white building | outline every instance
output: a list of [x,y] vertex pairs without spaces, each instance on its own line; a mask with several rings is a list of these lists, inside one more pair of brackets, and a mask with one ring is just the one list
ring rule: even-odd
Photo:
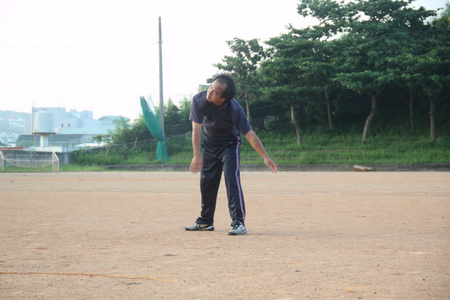
[[122,118],[113,116],[104,116],[97,120],[93,120],[93,111],[80,111],[72,110],[67,112],[65,108],[43,107],[41,108],[34,108],[31,120],[25,124],[24,134],[19,136],[17,140],[17,144],[33,144],[32,149],[36,151],[44,151],[67,152],[77,150],[82,145],[94,145],[96,136],[102,136],[107,135],[114,130],[117,123]]
[[93,119],[93,112],[84,110],[82,111],[71,110],[67,112],[65,108],[55,107],[33,107],[32,119],[25,122],[24,134],[32,134],[32,125],[34,121],[35,114],[42,111],[45,111],[53,114],[53,123],[55,127],[54,132],[62,134],[71,131],[75,129],[86,127],[94,127],[100,125],[102,121]]

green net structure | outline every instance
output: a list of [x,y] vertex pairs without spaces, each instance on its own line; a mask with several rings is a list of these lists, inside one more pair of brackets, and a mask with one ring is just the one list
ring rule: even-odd
[[158,141],[156,156],[156,161],[160,161],[166,163],[169,161],[169,157],[166,144],[164,138],[164,134],[161,127],[159,120],[156,115],[154,106],[151,97],[147,101],[144,97],[140,97],[141,105],[144,119],[148,128],[150,132]]

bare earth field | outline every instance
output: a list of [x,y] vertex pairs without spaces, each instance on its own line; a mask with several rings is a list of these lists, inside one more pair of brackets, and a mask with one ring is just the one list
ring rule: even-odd
[[219,194],[215,224],[216,230],[212,232],[186,232],[183,227],[194,222],[200,211],[199,175],[182,172],[17,173],[0,173],[0,298],[9,299],[253,299],[450,299],[450,172],[281,172],[274,174],[267,172],[242,172],[242,182],[246,199],[248,235],[240,236],[227,236],[230,225],[225,190],[222,184]]

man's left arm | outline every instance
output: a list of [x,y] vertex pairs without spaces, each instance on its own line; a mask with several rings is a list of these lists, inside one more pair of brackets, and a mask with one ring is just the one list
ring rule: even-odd
[[277,166],[273,160],[271,160],[266,151],[262,143],[259,138],[253,130],[251,130],[246,134],[245,135],[246,139],[248,140],[250,144],[260,156],[264,159],[264,163],[266,164],[268,168],[272,170],[273,173],[276,173],[277,169]]

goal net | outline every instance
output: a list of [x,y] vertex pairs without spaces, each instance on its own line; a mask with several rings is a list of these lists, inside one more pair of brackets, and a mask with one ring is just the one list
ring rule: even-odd
[[59,159],[55,152],[35,152],[27,151],[5,150],[0,150],[0,163],[1,173],[9,169],[23,168],[27,168],[34,169],[38,168],[43,170],[46,169],[45,167],[51,168],[52,172],[59,172]]

